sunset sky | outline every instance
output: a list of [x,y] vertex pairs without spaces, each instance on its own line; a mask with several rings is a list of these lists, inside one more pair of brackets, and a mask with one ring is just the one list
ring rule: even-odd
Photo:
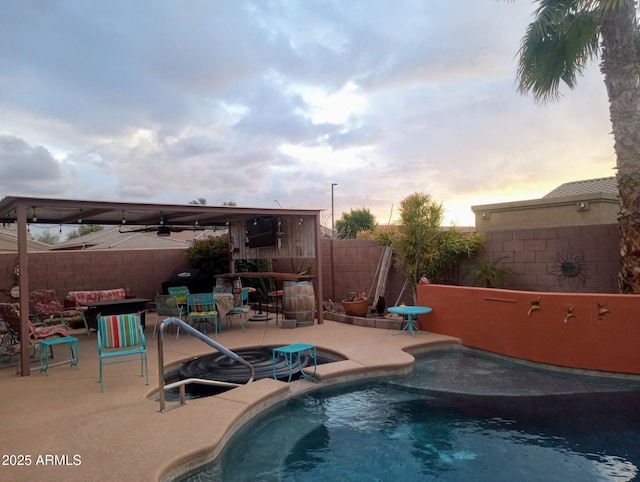
[[542,107],[516,91],[516,53],[536,5],[530,1],[460,0],[238,1],[193,0],[67,1],[3,0],[0,9],[0,194],[187,204],[195,198],[205,198],[210,206],[232,201],[240,206],[324,209],[323,224],[331,225],[331,183],[335,183],[335,219],[351,209],[368,208],[381,224],[396,220],[401,199],[414,192],[429,193],[446,208],[445,224],[473,225],[472,205],[538,198],[564,182],[614,175],[615,162],[605,87],[597,63],[587,70],[574,91],[563,89],[564,99]]

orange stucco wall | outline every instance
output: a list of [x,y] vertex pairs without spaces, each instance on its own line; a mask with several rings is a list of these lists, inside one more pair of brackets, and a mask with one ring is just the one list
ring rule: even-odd
[[[527,360],[566,367],[634,374],[640,374],[640,295],[535,292],[438,285],[418,286],[418,304],[433,307],[432,313],[420,316],[420,326],[422,330],[459,337],[464,345]],[[539,302],[540,309],[531,311],[532,303]],[[606,308],[609,312],[601,315],[599,305]],[[569,311],[574,317],[566,317]]]

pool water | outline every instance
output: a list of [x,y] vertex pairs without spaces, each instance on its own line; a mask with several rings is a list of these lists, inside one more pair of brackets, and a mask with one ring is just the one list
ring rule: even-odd
[[433,480],[456,481],[634,481],[640,466],[640,383],[584,378],[536,370],[475,353],[455,351],[434,353],[420,357],[410,375],[321,390],[278,405],[241,430],[226,447],[215,463],[185,480],[194,481],[418,481]]

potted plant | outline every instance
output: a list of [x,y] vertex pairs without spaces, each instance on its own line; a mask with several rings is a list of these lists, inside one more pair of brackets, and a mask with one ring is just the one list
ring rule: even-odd
[[347,296],[342,302],[345,314],[352,316],[366,317],[368,312],[368,299],[364,292],[350,292]]

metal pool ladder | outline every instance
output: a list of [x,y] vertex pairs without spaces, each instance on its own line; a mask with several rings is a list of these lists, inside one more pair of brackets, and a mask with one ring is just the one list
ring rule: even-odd
[[252,382],[255,376],[254,367],[247,361],[237,354],[216,342],[180,319],[173,317],[169,317],[162,322],[159,329],[158,344],[159,402],[160,400],[160,407],[159,411],[163,413],[167,410],[166,405],[165,390],[171,389],[179,387],[180,399],[179,405],[174,406],[168,409],[172,409],[186,404],[185,387],[187,384],[194,383],[218,386],[236,387],[243,385],[236,383],[196,378],[190,378],[174,382],[169,384],[165,384],[164,379],[163,333],[165,326],[176,325],[182,330],[194,336],[208,345],[216,349],[228,357],[248,367],[250,371],[250,376],[247,384]]

